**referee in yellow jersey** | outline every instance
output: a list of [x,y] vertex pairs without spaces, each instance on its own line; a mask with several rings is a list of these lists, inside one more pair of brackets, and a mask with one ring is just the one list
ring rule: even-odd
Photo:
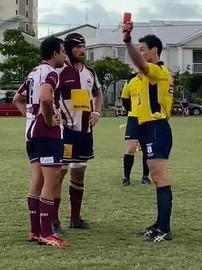
[[132,23],[123,24],[123,39],[125,43],[131,59],[138,69],[139,85],[140,97],[138,109],[138,121],[140,125],[139,132],[139,140],[141,144],[143,152],[146,156],[150,174],[153,182],[156,186],[157,202],[157,208],[158,214],[155,223],[147,228],[144,234],[144,240],[154,242],[158,242],[170,240],[172,239],[170,224],[170,220],[172,207],[172,192],[170,183],[168,177],[168,162],[169,156],[172,146],[172,134],[170,126],[168,122],[171,110],[173,98],[173,88],[171,75],[168,69],[160,60],[160,55],[163,47],[160,39],[154,35],[147,35],[139,39],[139,50],[137,50],[135,46],[131,41],[131,31],[133,27]]
[[[139,80],[135,73],[132,77],[128,79],[123,88],[121,97],[123,106],[128,112],[128,116],[125,134],[126,149],[125,153],[123,157],[123,161],[124,175],[122,183],[125,187],[131,184],[130,179],[131,171],[134,163],[135,155],[138,147],[139,141],[138,143],[139,130],[138,119],[137,115],[138,101],[139,89],[138,84]],[[142,157],[143,175],[141,179],[141,184],[151,184],[149,177],[148,179],[149,171],[145,156],[144,154]]]

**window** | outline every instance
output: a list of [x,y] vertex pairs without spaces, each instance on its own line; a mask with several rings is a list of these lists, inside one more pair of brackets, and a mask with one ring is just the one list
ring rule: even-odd
[[26,11],[26,18],[28,18],[28,11]]
[[26,0],[26,5],[28,5],[28,0]]
[[116,58],[116,48],[114,47],[112,47],[112,58]]
[[18,10],[16,10],[16,15],[18,15]]
[[202,50],[194,50],[193,53],[193,62],[196,63],[202,63]]
[[28,24],[26,24],[26,32],[28,32],[29,28]]
[[16,0],[16,4],[18,4],[18,0]]
[[94,50],[93,49],[89,49],[88,54],[88,60],[90,61],[94,61]]
[[126,49],[124,48],[117,48],[117,56],[120,61],[125,62]]
[[193,50],[193,73],[202,73],[202,50]]

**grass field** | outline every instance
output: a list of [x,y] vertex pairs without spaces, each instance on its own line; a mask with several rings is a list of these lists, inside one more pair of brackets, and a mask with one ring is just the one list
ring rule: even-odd
[[68,229],[69,219],[69,209],[67,197],[67,191],[68,181],[66,180],[63,187],[63,199],[61,207],[61,216],[64,232],[64,238],[71,242],[72,246],[63,250],[31,244],[26,241],[28,229],[28,218],[26,202],[26,198],[29,181],[29,166],[24,147],[24,120],[20,118],[0,118],[0,179],[1,183],[0,194],[0,269],[13,270],[58,270],[165,270],[197,270],[202,269],[202,195],[202,118],[171,118],[174,138],[174,145],[170,162],[170,176],[173,187],[174,199],[172,225],[174,240],[170,242],[160,243],[145,243],[137,233],[153,222],[155,205],[155,190],[153,186],[140,186],[141,170],[141,153],[137,154],[135,166],[133,170],[131,187],[122,187],[121,183],[122,169],[122,156],[124,151],[123,130],[119,130],[119,125],[124,123],[126,119],[108,118],[101,118],[99,125],[95,129],[95,146],[96,158],[88,164],[86,179],[86,187],[83,210],[83,217],[89,220],[91,224],[91,231],[77,231]]

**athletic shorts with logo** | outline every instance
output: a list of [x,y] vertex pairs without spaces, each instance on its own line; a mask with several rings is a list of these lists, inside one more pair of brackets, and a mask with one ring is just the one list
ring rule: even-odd
[[63,140],[58,138],[49,138],[39,137],[35,137],[28,141],[27,140],[26,148],[29,159],[31,163],[35,162],[39,162],[42,166],[61,166],[63,161],[63,155],[64,149]]
[[94,158],[93,143],[93,137],[92,132],[87,132],[77,131],[67,128],[69,127],[64,127],[63,137],[64,145],[63,163],[81,162],[85,162],[90,159]]
[[162,159],[168,159],[169,157],[172,146],[172,134],[170,126],[167,120],[165,119],[161,119],[163,120],[159,120],[147,122],[143,124],[139,125],[139,140],[142,150],[148,160],[149,159],[159,158]]
[[125,140],[138,140],[139,134],[139,130],[138,119],[137,117],[129,116],[127,120],[127,122],[125,134]]

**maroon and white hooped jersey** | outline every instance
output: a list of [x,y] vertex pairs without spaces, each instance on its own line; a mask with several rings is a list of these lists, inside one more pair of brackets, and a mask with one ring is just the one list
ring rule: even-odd
[[100,91],[101,87],[96,74],[93,68],[84,65],[80,71],[74,67],[67,65],[60,72],[60,83],[59,87],[56,91],[56,95],[58,95],[60,99],[60,107],[62,118],[64,122],[64,125],[73,130],[81,132],[91,132],[91,128],[89,124],[89,120],[90,114],[93,110],[93,95],[98,91]]
[[[19,94],[26,97],[26,127],[25,136],[28,141],[32,138],[37,137],[61,138],[62,138],[62,131],[60,126],[52,127],[48,127],[44,121],[43,117],[40,110],[40,93],[41,85],[45,83],[50,84],[55,91],[59,83],[59,78],[58,74],[52,66],[45,62],[42,62],[41,64],[32,70],[24,82],[18,90]],[[57,113],[57,110],[54,104],[55,113]]]

